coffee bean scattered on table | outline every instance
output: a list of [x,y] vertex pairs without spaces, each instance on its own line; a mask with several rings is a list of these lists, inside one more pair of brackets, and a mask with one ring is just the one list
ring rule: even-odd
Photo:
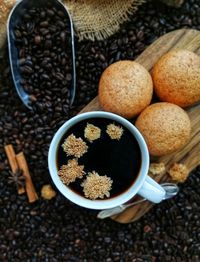
[[[54,105],[53,112],[33,112],[25,108],[19,99],[11,81],[9,64],[6,53],[3,58],[0,53],[0,252],[0,261],[13,262],[24,261],[28,262],[41,261],[94,262],[98,261],[107,262],[187,262],[200,262],[200,167],[194,170],[187,181],[182,185],[180,193],[173,199],[166,201],[161,205],[157,205],[136,223],[125,225],[119,224],[108,219],[102,221],[96,218],[96,213],[79,207],[70,203],[58,192],[55,198],[50,201],[40,199],[35,205],[29,205],[25,196],[18,196],[14,186],[8,185],[8,166],[4,152],[3,144],[13,142],[16,152],[24,149],[28,161],[34,183],[38,193],[44,184],[52,184],[47,167],[47,155],[49,144],[54,134],[61,124],[69,118],[69,114],[65,114],[62,106]],[[151,1],[147,4],[143,5],[117,33],[105,41],[87,41],[76,43],[77,49],[77,95],[71,115],[76,113],[96,95],[99,77],[107,65],[120,59],[129,59],[137,56],[154,40],[165,33],[183,27],[188,27],[200,30],[200,0],[185,0],[183,6],[179,9],[167,7],[157,1]]]
[[18,70],[20,71],[21,77],[20,83],[26,92],[30,95],[30,99],[34,105],[34,108],[40,111],[44,110],[47,111],[52,112],[56,105],[60,106],[65,105],[67,111],[68,108],[70,95],[70,90],[72,83],[72,70],[71,47],[71,37],[69,20],[62,11],[53,7],[50,2],[48,5],[29,9],[24,9],[21,21],[17,23],[14,29],[15,41],[18,51]]

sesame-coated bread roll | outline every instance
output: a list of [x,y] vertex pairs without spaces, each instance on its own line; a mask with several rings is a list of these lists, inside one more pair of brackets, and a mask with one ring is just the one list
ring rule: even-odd
[[159,60],[155,65],[152,72],[152,76],[154,84],[155,91],[160,100],[173,103],[178,105],[182,107],[186,107],[194,104],[200,101],[200,57],[194,53],[186,50],[179,50],[175,51],[172,51],[166,54],[162,57]]
[[188,141],[190,137],[191,127],[190,120],[186,112],[180,107],[174,104],[164,102],[160,102],[151,105],[144,110],[140,115],[136,121],[136,126],[139,130],[143,136],[147,144],[150,154],[154,156],[160,156],[168,154],[173,152],[179,149],[185,145]]
[[153,88],[152,80],[150,75],[148,71],[141,65],[133,61],[126,60],[117,62],[109,66],[103,73],[100,80],[99,85],[99,101],[101,106],[105,111],[109,111],[120,115],[127,118],[131,118],[137,115],[145,108],[150,104],[152,98]]

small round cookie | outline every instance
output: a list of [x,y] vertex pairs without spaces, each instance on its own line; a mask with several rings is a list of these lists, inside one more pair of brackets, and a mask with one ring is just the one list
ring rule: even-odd
[[154,84],[154,88],[156,93],[160,100],[176,104],[182,107],[186,107],[194,104],[200,101],[200,57],[194,53],[187,50],[176,50],[168,53],[161,57],[155,65],[152,72],[152,76]]
[[150,154],[154,156],[160,156],[168,154],[173,152],[179,149],[185,145],[188,141],[190,137],[191,127],[190,120],[186,112],[180,107],[174,104],[169,103],[165,102],[159,102],[151,105],[144,110],[137,119],[135,124],[143,136],[147,144]]
[[133,61],[126,60],[117,62],[109,66],[103,73],[100,79],[99,86],[99,101],[101,106],[105,111],[109,111],[120,115],[127,118],[131,118],[137,115],[145,108],[150,104],[152,97],[153,89],[153,85],[151,77],[148,71],[141,65]]

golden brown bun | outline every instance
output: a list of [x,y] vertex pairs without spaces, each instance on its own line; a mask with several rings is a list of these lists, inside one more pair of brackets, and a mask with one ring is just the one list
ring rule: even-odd
[[1,0],[0,3],[0,48],[4,45],[6,38],[6,33],[7,29],[6,24],[7,26],[7,19],[10,12],[13,6],[16,2],[16,0]]
[[150,75],[148,71],[142,66],[134,61],[130,61],[126,60],[117,62],[109,66],[103,73],[100,79],[99,86],[99,101],[101,106],[105,111],[109,111],[118,114],[127,118],[131,118],[138,114],[145,108],[150,104],[152,98],[153,88],[152,80]]
[[154,84],[155,91],[158,97],[163,101],[170,102],[178,105],[182,107],[186,107],[194,104],[200,101],[200,57],[194,53],[186,50],[178,50],[176,51],[172,51],[164,55],[155,65],[152,72],[152,76]]
[[191,127],[190,120],[187,114],[183,109],[176,105],[169,103],[164,102],[160,102],[151,105],[144,110],[140,115],[137,120],[135,125],[139,129],[145,140],[147,144],[150,154],[154,156],[160,156],[168,154],[173,152],[179,149],[186,144],[190,137]]

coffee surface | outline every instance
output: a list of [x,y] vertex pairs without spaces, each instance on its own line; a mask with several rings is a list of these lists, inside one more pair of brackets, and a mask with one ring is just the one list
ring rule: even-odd
[[[93,118],[82,121],[75,125],[66,132],[62,138],[59,145],[57,155],[57,169],[59,170],[62,165],[66,165],[68,160],[74,157],[67,157],[66,153],[63,150],[62,145],[67,137],[73,133],[77,138],[80,137],[87,142],[88,148],[88,152],[83,155],[78,161],[80,165],[84,165],[84,170],[86,174],[83,179],[78,179],[74,182],[69,185],[70,188],[77,193],[82,196],[84,196],[83,189],[81,186],[82,181],[86,178],[88,172],[95,171],[101,175],[106,175],[113,180],[113,184],[110,193],[111,198],[119,195],[129,189],[131,185],[135,182],[139,172],[141,164],[141,155],[139,146],[137,141],[128,129],[124,127],[118,123],[109,119],[99,118]],[[84,130],[87,125],[87,123],[95,125],[101,129],[101,137],[91,143],[84,136]],[[122,127],[124,131],[122,136],[120,140],[112,140],[106,132],[107,126],[112,123],[118,126]]]

